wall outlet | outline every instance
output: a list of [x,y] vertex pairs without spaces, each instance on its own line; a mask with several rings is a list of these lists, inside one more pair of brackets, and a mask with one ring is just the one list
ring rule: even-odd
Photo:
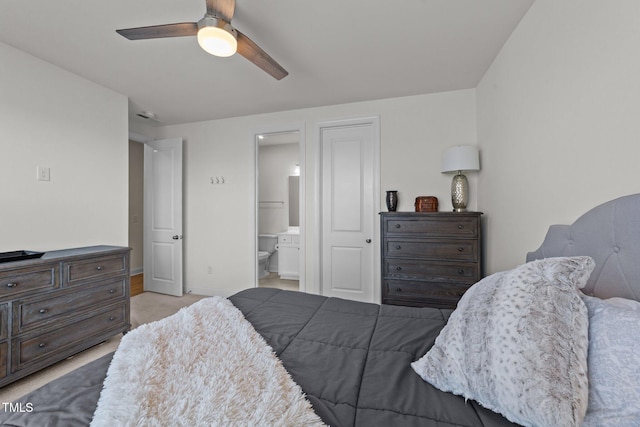
[[50,181],[50,168],[41,166],[37,166],[37,180],[42,181]]
[[207,269],[207,273],[211,275],[212,273],[213,275],[213,271],[212,266],[208,266]]

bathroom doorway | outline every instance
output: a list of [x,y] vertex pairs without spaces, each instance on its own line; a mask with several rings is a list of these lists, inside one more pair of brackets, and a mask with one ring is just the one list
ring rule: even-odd
[[304,290],[303,284],[304,268],[303,229],[301,225],[303,205],[302,165],[301,164],[302,152],[301,134],[300,130],[279,132],[268,132],[256,134],[256,243],[257,251],[256,274],[257,286],[293,290]]

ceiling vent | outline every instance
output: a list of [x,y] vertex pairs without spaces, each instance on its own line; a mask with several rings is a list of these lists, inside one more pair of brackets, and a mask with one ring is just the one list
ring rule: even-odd
[[137,113],[137,116],[149,120],[157,120],[156,117],[155,113],[151,112],[144,111]]

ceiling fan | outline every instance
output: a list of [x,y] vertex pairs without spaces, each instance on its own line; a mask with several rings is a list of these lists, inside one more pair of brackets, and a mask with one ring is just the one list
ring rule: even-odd
[[191,23],[178,23],[116,30],[117,33],[130,40],[188,36],[196,36],[201,47],[210,54],[218,56],[230,56],[237,52],[244,57],[278,80],[288,75],[287,71],[248,37],[233,27],[230,23],[233,17],[235,9],[235,0],[206,0],[206,6],[207,10],[205,16],[197,22]]

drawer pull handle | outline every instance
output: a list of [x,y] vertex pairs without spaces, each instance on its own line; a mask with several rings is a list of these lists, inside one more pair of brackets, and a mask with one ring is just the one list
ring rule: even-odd
[[463,269],[459,269],[458,272],[458,274],[464,274],[464,270]]
[[109,319],[109,321],[111,321],[115,320],[115,316],[110,316]]
[[458,247],[458,251],[460,252],[464,252],[464,247]]
[[41,348],[43,348],[47,345],[44,343],[39,343],[38,347]]
[[100,271],[104,268],[102,266],[98,266],[97,269],[99,271]]
[[109,292],[111,294],[115,293],[115,289],[110,289]]
[[39,312],[40,314],[44,314],[48,312],[48,310],[44,308],[40,309]]
[[403,290],[399,287],[395,289],[397,290],[396,291],[399,293]]
[[460,230],[464,229],[464,226],[461,224],[460,224],[456,227]]
[[18,286],[18,283],[7,283],[6,287],[7,286],[9,288],[13,288]]
[[401,248],[401,245],[397,245],[394,247],[398,250],[402,249]]
[[398,229],[401,228],[401,224],[397,224],[394,226]]
[[397,271],[401,271],[402,269],[402,267],[401,266],[397,266],[396,269]]

